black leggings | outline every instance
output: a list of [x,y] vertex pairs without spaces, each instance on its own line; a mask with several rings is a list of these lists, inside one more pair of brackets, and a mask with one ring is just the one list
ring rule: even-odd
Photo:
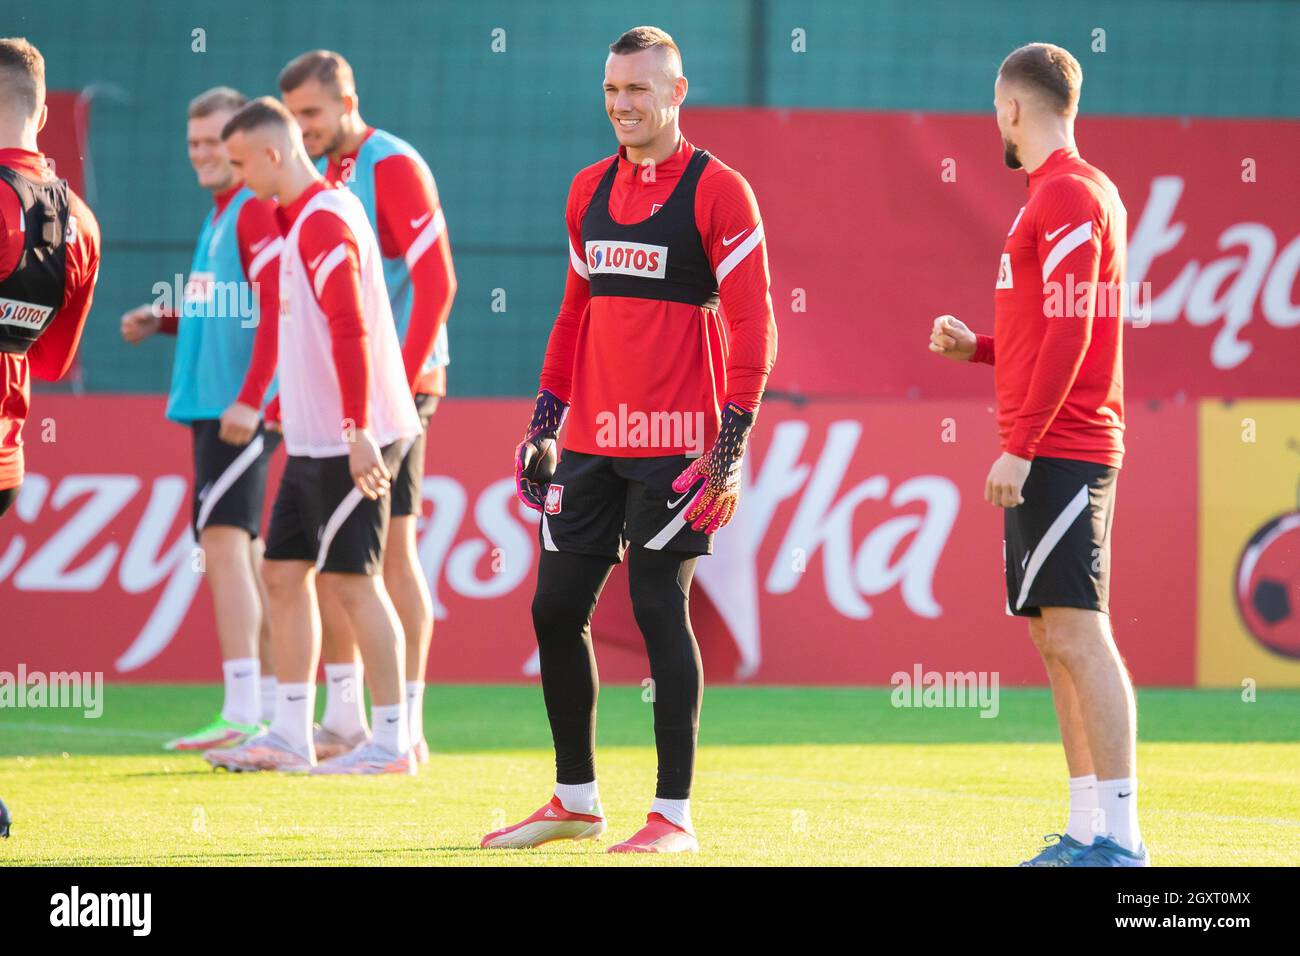
[[0,515],[2,517],[16,499],[20,491],[20,486],[7,489],[0,490]]
[[[590,630],[591,616],[614,563],[608,558],[560,552],[542,551],[532,612],[538,643],[543,690],[556,751],[557,783],[579,784],[594,780],[595,714],[599,683]],[[657,798],[686,799],[690,795],[703,684],[701,658],[688,616],[688,596],[698,556],[681,552],[656,551],[633,545],[629,552],[629,584],[634,613],[648,652],[653,689],[654,724],[658,762]]]

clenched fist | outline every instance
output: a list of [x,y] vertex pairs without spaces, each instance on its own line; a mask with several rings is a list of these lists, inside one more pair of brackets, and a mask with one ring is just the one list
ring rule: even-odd
[[976,348],[976,336],[964,323],[949,314],[935,318],[928,347],[932,352],[957,361],[968,361],[974,356]]

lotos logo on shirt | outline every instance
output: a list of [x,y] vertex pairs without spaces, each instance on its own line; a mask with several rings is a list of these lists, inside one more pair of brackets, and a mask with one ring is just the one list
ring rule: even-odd
[[553,483],[548,486],[545,504],[545,512],[549,515],[555,515],[561,512],[562,503],[563,485]]
[[586,257],[590,274],[617,274],[653,278],[665,278],[668,251],[666,246],[632,242],[593,241],[586,242]]
[[0,324],[36,329],[40,329],[53,312],[52,308],[6,298],[0,298]]

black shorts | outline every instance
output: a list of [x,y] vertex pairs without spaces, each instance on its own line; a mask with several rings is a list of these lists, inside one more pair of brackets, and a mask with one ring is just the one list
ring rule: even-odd
[[281,440],[279,433],[266,431],[262,425],[247,445],[239,446],[223,442],[219,437],[220,421],[213,419],[191,421],[193,437],[194,476],[192,504],[192,525],[196,538],[206,526],[231,526],[243,529],[255,538],[260,535],[265,502],[266,478],[270,459]]
[[1077,607],[1109,613],[1110,542],[1118,469],[1098,464],[1061,458],[1035,458],[1022,490],[1023,504],[1004,511],[1004,550],[1009,612],[1017,616],[1038,617],[1041,607]]
[[692,529],[685,524],[685,511],[698,492],[698,484],[686,493],[674,492],[671,484],[693,460],[684,455],[637,458],[601,456],[566,450],[562,454],[554,477],[549,486],[539,534],[544,550],[605,556],[621,561],[630,542],[651,549],[711,554],[713,536]]
[[[348,456],[317,458],[289,455],[272,510],[265,552],[265,560],[313,561],[318,572],[376,575],[382,572],[384,548],[390,514],[391,494],[373,500],[364,496],[352,480]],[[397,468],[404,442],[395,442],[382,449],[383,458],[391,472]]]
[[417,394],[414,399],[421,423],[421,432],[415,439],[393,476],[391,491],[391,516],[395,518],[420,514],[422,505],[422,486],[425,470],[426,436],[429,422],[439,403],[439,396],[427,394]]

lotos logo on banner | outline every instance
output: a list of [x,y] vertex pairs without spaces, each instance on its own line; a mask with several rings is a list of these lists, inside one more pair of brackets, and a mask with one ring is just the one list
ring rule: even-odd
[[664,246],[634,242],[611,242],[592,240],[585,243],[589,274],[617,274],[653,278],[665,278],[668,249]]
[[[770,398],[749,446],[740,510],[697,566],[691,616],[711,680],[882,685],[920,659],[943,671],[997,670],[1004,682],[1043,683],[1043,668],[1022,624],[1005,616],[1000,514],[981,500],[983,478],[996,451],[992,419],[984,403],[787,405]],[[208,588],[202,586],[203,561],[189,533],[189,434],[162,419],[163,399],[100,396],[90,399],[40,395],[36,413],[57,423],[57,442],[28,442],[29,475],[16,504],[0,522],[0,600],[5,610],[0,669],[97,670],[134,680],[217,680],[221,672]],[[439,622],[428,675],[433,680],[482,681],[522,680],[537,672],[531,614],[539,516],[518,503],[508,464],[513,435],[528,413],[527,400],[462,400],[439,409],[431,430],[431,450],[418,545]],[[1184,407],[1133,411],[1130,428],[1145,437],[1124,468],[1126,510],[1117,519],[1115,563],[1125,571],[1112,587],[1118,641],[1139,681],[1189,684],[1193,674],[1195,544],[1191,523],[1174,524],[1168,515],[1195,511],[1194,414]],[[609,582],[592,624],[605,679],[636,682],[645,677],[645,653],[623,580]],[[100,427],[105,417],[135,425],[129,434]],[[274,489],[284,456],[276,455],[269,484]],[[563,495],[554,484],[547,506],[560,508]]]

